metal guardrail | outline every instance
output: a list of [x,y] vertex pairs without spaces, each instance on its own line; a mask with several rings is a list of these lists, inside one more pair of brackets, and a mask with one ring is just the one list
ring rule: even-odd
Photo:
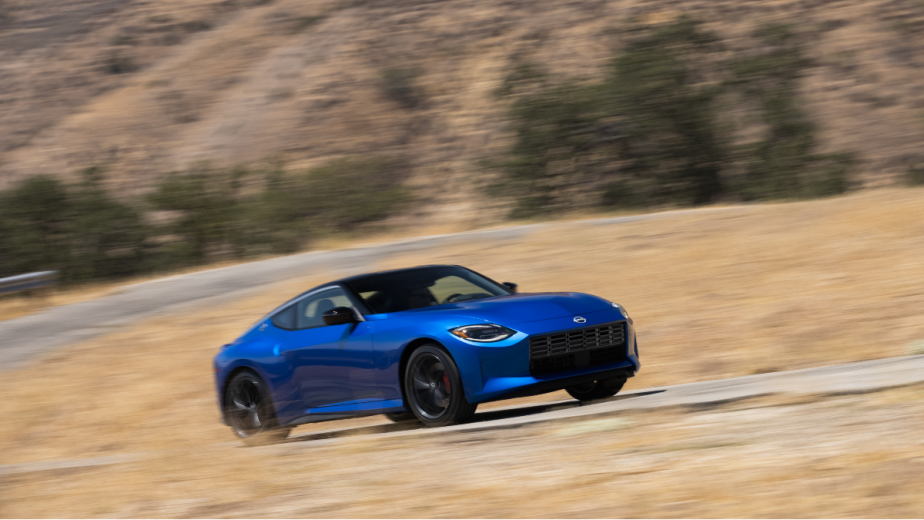
[[31,273],[4,278],[0,278],[0,294],[8,294],[18,292],[34,290],[55,285],[58,279],[58,271],[47,271],[43,272]]

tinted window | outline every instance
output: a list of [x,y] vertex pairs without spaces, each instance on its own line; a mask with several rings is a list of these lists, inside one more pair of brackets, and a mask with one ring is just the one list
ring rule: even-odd
[[361,297],[372,312],[376,314],[397,312],[431,306],[510,294],[507,290],[488,280],[466,269],[458,267],[433,267],[371,276],[350,283],[353,290]]
[[296,328],[296,310],[295,305],[292,305],[274,315],[272,319],[273,324],[277,327],[288,330],[292,330]]
[[295,310],[296,328],[301,329],[320,327],[325,326],[322,315],[326,312],[336,307],[353,307],[352,303],[342,290],[338,288],[334,288],[311,296],[303,299],[295,304]]

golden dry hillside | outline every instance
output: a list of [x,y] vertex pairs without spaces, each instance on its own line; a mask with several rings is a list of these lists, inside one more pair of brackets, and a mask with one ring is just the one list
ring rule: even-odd
[[[924,306],[924,225],[919,217],[924,189],[877,190],[829,200],[736,208],[611,225],[580,223],[545,226],[516,239],[481,238],[468,245],[428,248],[378,263],[379,270],[433,263],[461,264],[500,280],[518,282],[523,292],[572,290],[600,295],[625,305],[636,323],[644,369],[628,385],[629,390],[921,353],[924,329],[919,310]],[[261,293],[177,314],[168,313],[39,357],[27,367],[3,373],[5,385],[0,390],[0,415],[14,419],[0,423],[0,448],[6,464],[185,448],[234,438],[219,422],[210,367],[218,346],[233,340],[262,315],[295,294],[332,278],[331,273],[306,272],[304,276],[269,286]],[[565,392],[527,398],[518,402],[566,399]],[[299,427],[298,432],[331,427],[322,423]],[[507,400],[482,407],[510,405]]]
[[[811,66],[802,88],[820,132],[822,151],[854,151],[862,160],[862,178],[866,184],[888,183],[919,157],[924,137],[924,4],[919,0],[748,0],[615,0],[531,1],[299,0],[72,0],[56,2],[5,0],[0,5],[0,189],[33,174],[71,175],[91,165],[106,167],[112,188],[122,194],[141,193],[163,173],[203,159],[218,164],[253,163],[280,156],[294,166],[311,165],[345,154],[381,154],[401,157],[411,170],[412,181],[430,195],[428,206],[439,219],[470,218],[472,184],[482,175],[475,162],[509,144],[503,103],[491,94],[516,62],[532,58],[563,74],[594,76],[624,42],[621,28],[628,22],[657,23],[689,13],[733,46],[759,24],[774,21],[793,23],[811,36]],[[414,93],[389,92],[388,75],[413,74]]]
[[[767,394],[740,401],[631,411],[517,427],[415,437],[389,437],[359,434],[333,444],[302,444],[303,436],[281,446],[245,450],[219,422],[210,364],[217,350],[280,301],[333,275],[316,272],[265,288],[265,292],[179,313],[168,313],[42,356],[26,367],[4,373],[0,399],[0,451],[3,465],[108,457],[121,463],[0,473],[0,517],[607,517],[921,517],[924,449],[920,433],[924,407],[922,384],[855,394]],[[615,224],[585,222],[550,224],[513,239],[481,238],[470,244],[429,248],[379,263],[382,269],[433,262],[462,263],[499,279],[519,282],[523,291],[570,290],[591,292],[624,303],[636,322],[644,370],[629,382],[628,390],[912,354],[924,354],[924,288],[924,223],[920,218],[924,189],[890,189],[819,201],[738,207]],[[385,423],[379,416],[300,426],[295,433]],[[482,405],[481,410],[518,403],[568,399],[564,392]]]

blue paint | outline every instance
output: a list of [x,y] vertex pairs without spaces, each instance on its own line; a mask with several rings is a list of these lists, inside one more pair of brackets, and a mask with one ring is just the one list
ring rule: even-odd
[[[634,324],[603,298],[581,293],[536,293],[532,294],[510,294],[385,314],[361,313],[361,322],[296,330],[286,330],[276,326],[268,315],[214,357],[219,405],[225,382],[239,369],[252,370],[262,377],[271,391],[274,409],[280,424],[297,424],[316,415],[341,414],[345,416],[404,411],[401,362],[410,345],[437,344],[449,352],[459,369],[466,399],[472,403],[501,399],[510,394],[527,392],[542,385],[546,392],[557,380],[625,367],[632,376],[640,368]],[[530,337],[563,332],[613,323],[625,323],[625,338],[618,361],[543,375],[532,375],[530,365]],[[466,340],[449,333],[449,329],[481,323],[494,323],[517,331],[513,336],[493,343],[479,343]],[[574,322],[578,316],[586,319],[584,323]]]

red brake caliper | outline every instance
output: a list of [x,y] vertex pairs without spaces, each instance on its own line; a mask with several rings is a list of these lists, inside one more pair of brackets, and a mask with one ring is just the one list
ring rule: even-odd
[[447,394],[451,393],[451,389],[450,380],[447,373],[443,371],[442,376],[442,377]]

